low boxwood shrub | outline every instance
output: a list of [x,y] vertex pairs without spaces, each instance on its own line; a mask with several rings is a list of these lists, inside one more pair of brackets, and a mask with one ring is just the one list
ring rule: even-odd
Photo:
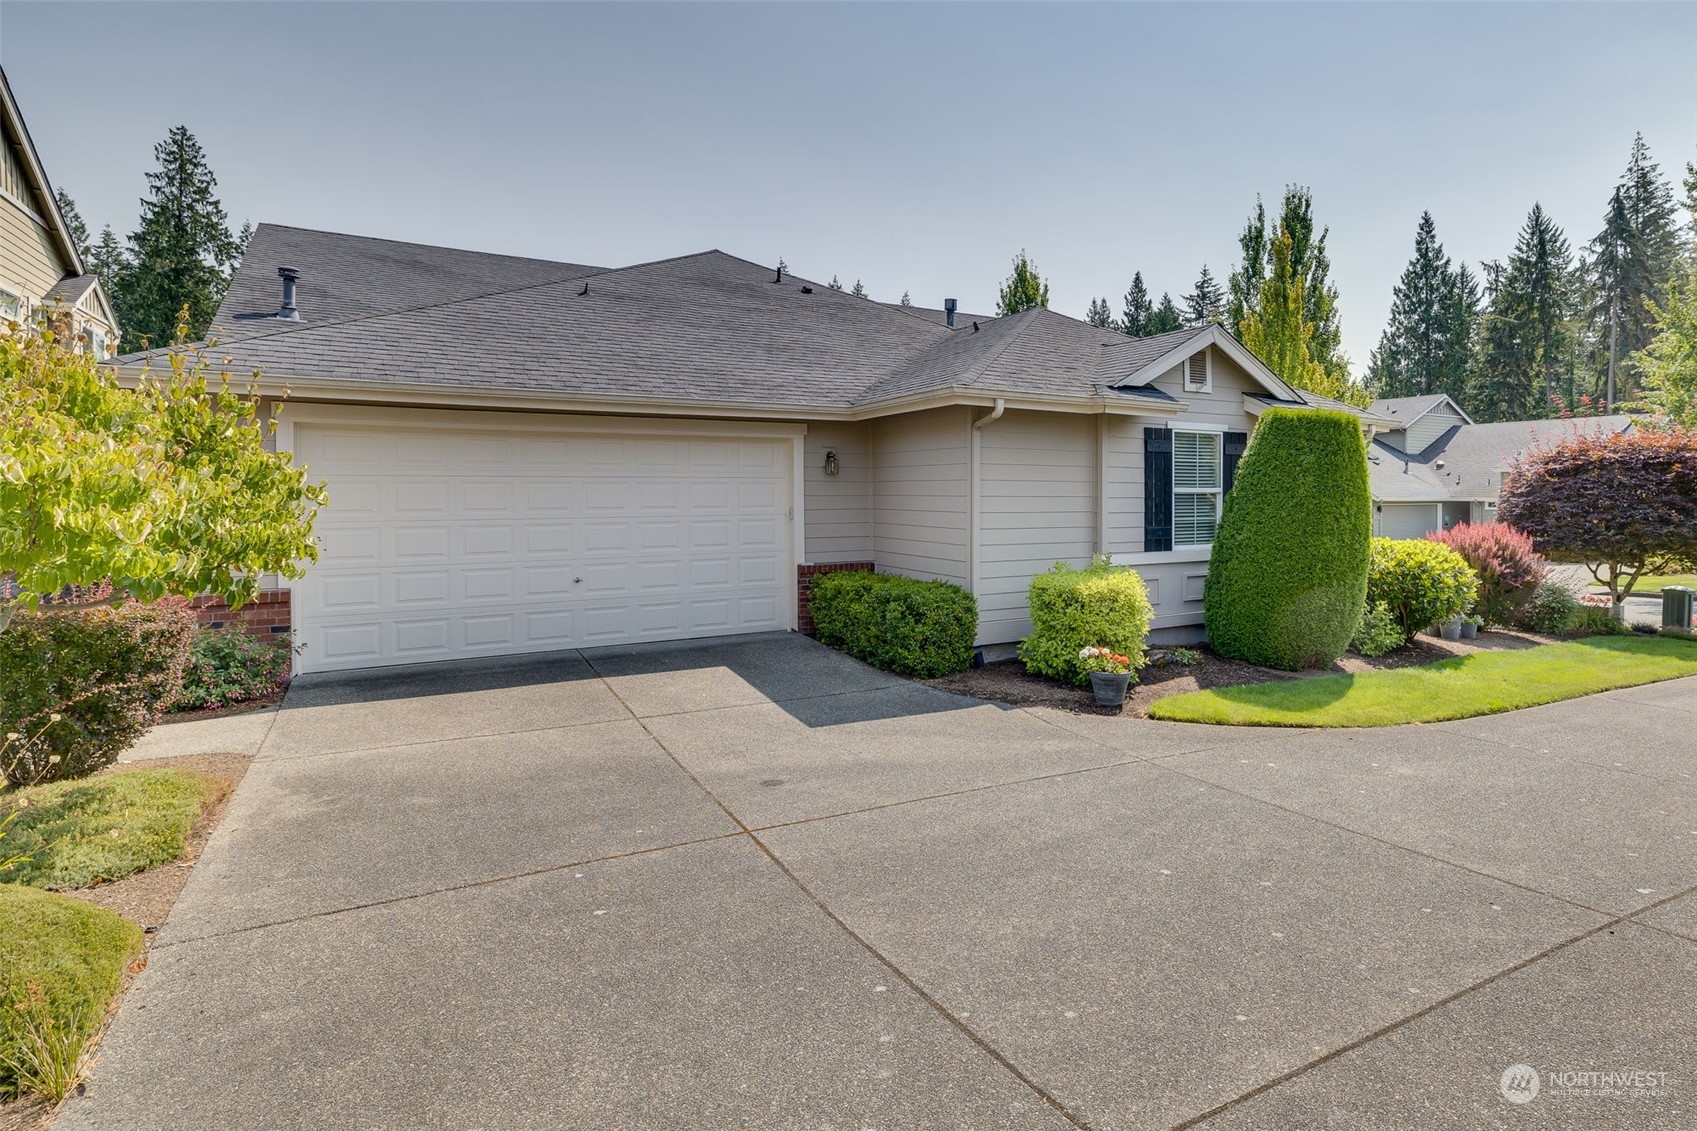
[[197,620],[185,601],[171,600],[152,603],[16,614],[0,638],[0,732],[20,734],[7,753],[6,777],[17,784],[81,777],[107,766],[152,724],[176,694]]
[[1448,530],[1429,534],[1428,538],[1458,552],[1479,577],[1473,610],[1487,625],[1512,625],[1522,605],[1530,599],[1549,571],[1548,563],[1536,551],[1529,537],[1503,522],[1461,523]]
[[1270,409],[1261,415],[1225,500],[1204,589],[1204,622],[1211,646],[1221,655],[1283,670],[1329,666],[1345,651],[1360,624],[1366,587],[1372,509],[1365,448],[1358,417],[1337,411]]
[[180,711],[220,707],[264,697],[287,685],[292,665],[292,653],[281,640],[256,636],[238,628],[202,630],[193,637],[178,694],[171,704],[171,710]]
[[1376,537],[1372,541],[1366,600],[1369,605],[1383,603],[1389,608],[1405,640],[1411,639],[1419,630],[1431,627],[1468,611],[1478,587],[1478,576],[1460,554],[1441,544],[1423,539],[1403,540]]
[[1350,649],[1359,655],[1367,657],[1375,657],[1389,653],[1406,642],[1406,638],[1389,607],[1383,602],[1364,605],[1361,623],[1350,643]]
[[1019,646],[1019,657],[1030,672],[1078,684],[1089,682],[1089,670],[1078,654],[1086,647],[1102,646],[1130,659],[1130,670],[1135,673],[1144,663],[1146,638],[1153,614],[1144,580],[1131,568],[1112,566],[1110,557],[1098,554],[1087,568],[1077,568],[1059,561],[1048,572],[1034,576],[1027,590],[1033,631]]
[[808,604],[819,640],[883,670],[916,678],[932,678],[969,668],[973,659],[979,614],[973,595],[956,584],[858,570],[820,574],[811,579]]
[[84,1047],[98,1029],[121,984],[126,966],[142,952],[142,930],[114,913],[81,900],[15,884],[0,884],[0,1094],[13,1097],[30,1091],[56,1102],[75,1084]]
[[1538,586],[1516,613],[1511,626],[1544,635],[1555,635],[1564,631],[1581,606],[1576,595],[1569,587],[1547,580]]

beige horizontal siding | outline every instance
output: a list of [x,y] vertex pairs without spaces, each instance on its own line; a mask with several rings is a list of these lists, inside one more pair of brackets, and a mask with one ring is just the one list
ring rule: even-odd
[[872,470],[871,517],[872,556],[880,570],[969,585],[969,442],[971,418],[968,408],[945,408],[878,419],[867,425]]
[[68,265],[63,262],[47,230],[8,199],[0,198],[0,285],[29,299],[32,306],[68,273]]
[[[810,423],[804,445],[804,560],[815,563],[831,563],[869,560],[872,555],[871,501],[873,472],[868,426],[863,423]],[[839,473],[832,477],[824,473],[825,450],[834,449],[839,455]]]

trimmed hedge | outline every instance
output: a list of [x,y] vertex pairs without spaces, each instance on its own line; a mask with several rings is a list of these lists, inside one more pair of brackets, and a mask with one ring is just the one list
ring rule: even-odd
[[1357,417],[1340,411],[1269,409],[1260,417],[1226,498],[1204,588],[1204,623],[1212,648],[1221,655],[1284,670],[1328,666],[1344,653],[1360,624],[1367,591],[1368,548],[1372,519],[1365,446]]
[[126,965],[142,952],[142,930],[114,913],[81,900],[14,884],[0,884],[0,1095],[16,1096],[26,1090],[50,1095],[68,1085],[82,1047],[98,1029],[120,987]]
[[1034,576],[1027,591],[1034,631],[1019,645],[1019,655],[1029,672],[1078,684],[1088,683],[1089,673],[1078,656],[1082,648],[1101,645],[1130,658],[1133,674],[1145,663],[1145,640],[1153,614],[1143,579],[1129,567],[1113,567],[1107,555],[1100,555],[1084,570],[1058,561],[1050,571]]
[[1479,577],[1460,554],[1440,543],[1423,539],[1398,540],[1375,537],[1372,541],[1367,603],[1387,605],[1407,641],[1423,628],[1432,627],[1468,611],[1479,588]]
[[155,603],[16,614],[0,638],[0,733],[18,732],[24,740],[7,752],[8,765],[0,768],[11,781],[20,784],[86,776],[110,764],[151,725],[176,694],[197,622],[184,600],[170,599]]
[[809,587],[809,609],[819,640],[882,670],[917,678],[931,678],[966,669],[972,664],[979,614],[973,594],[955,584],[856,570],[815,575]]

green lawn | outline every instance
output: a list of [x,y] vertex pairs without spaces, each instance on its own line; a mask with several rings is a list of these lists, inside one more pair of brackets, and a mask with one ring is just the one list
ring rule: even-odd
[[[1638,578],[1631,593],[1636,596],[1659,596],[1662,588],[1670,586],[1681,586],[1697,589],[1697,574],[1681,574],[1677,575],[1645,575]],[[1601,589],[1606,588],[1593,580],[1590,584],[1592,589]]]
[[175,770],[143,770],[113,773],[0,793],[0,819],[13,812],[16,816],[0,835],[0,862],[22,855],[29,858],[0,871],[0,881],[67,891],[111,880],[179,858],[186,838],[204,803],[215,793],[211,781],[201,775]]
[[1619,636],[1590,638],[1518,651],[1478,652],[1428,665],[1356,675],[1338,675],[1214,689],[1159,699],[1150,706],[1150,717],[1166,720],[1233,725],[1324,727],[1366,727],[1457,719],[1512,710],[1603,691],[1697,674],[1697,642],[1670,637]]

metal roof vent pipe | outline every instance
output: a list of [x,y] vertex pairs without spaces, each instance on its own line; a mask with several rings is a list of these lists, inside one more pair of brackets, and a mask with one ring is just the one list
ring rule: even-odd
[[946,298],[944,302],[944,309],[946,316],[946,325],[951,328],[955,326],[955,315],[958,308],[958,303],[956,299],[952,298]]
[[296,304],[296,286],[301,271],[291,266],[278,267],[278,274],[282,281],[282,304],[275,317],[282,320],[300,320]]

